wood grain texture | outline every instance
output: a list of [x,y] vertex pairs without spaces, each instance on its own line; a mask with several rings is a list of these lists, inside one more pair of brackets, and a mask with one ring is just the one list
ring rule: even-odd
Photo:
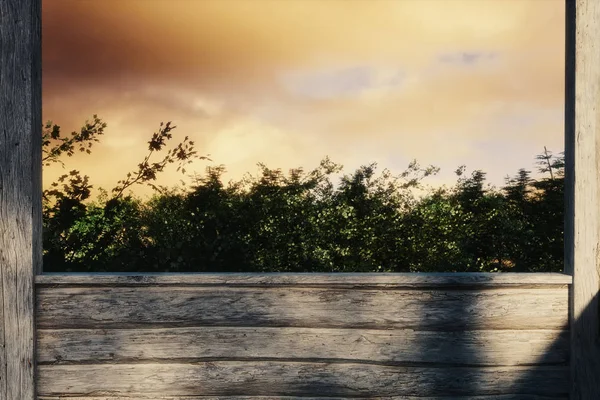
[[569,0],[566,5],[567,27],[567,57],[567,62],[575,61],[575,66],[567,64],[567,69],[575,74],[574,137],[567,138],[574,150],[568,166],[574,169],[574,182],[567,186],[567,197],[573,197],[573,220],[566,224],[571,230],[567,230],[566,243],[573,248],[571,253],[567,252],[567,266],[573,273],[573,279],[571,309],[571,340],[572,366],[571,399],[600,399],[600,311],[599,306],[600,284],[600,92],[600,2],[596,0]]
[[459,331],[466,330],[504,329],[517,330],[552,329],[564,330],[568,322],[568,289],[442,290],[384,290],[296,288],[164,287],[88,287],[82,288],[44,287],[37,290],[37,322],[39,328],[121,328],[212,326],[277,326],[323,328],[400,329]]
[[431,397],[398,396],[376,397],[309,397],[271,396],[169,396],[134,394],[133,395],[113,397],[100,396],[70,397],[41,396],[37,400],[141,400],[567,400],[568,397],[545,396],[517,394],[499,395],[473,396],[453,396]]
[[34,310],[34,273],[41,270],[41,72],[40,0],[0,0],[0,400],[31,400],[35,399],[34,378],[35,351]]
[[408,289],[427,288],[455,288],[542,287],[565,286],[572,283],[571,275],[555,273],[329,273],[240,273],[152,274],[58,274],[53,273],[35,277],[37,286],[130,286],[158,286],[162,285],[195,286],[220,286],[259,287],[272,286],[358,288],[404,288]]
[[275,396],[354,396],[358,397],[375,396],[417,396],[519,394],[529,394],[563,396],[568,392],[568,367],[538,367],[534,369],[526,367],[450,368],[395,367],[359,364],[329,364],[325,363],[254,361],[232,362],[206,362],[186,364],[154,364],[132,365],[124,364],[82,365],[38,365],[39,372],[38,391],[41,396],[80,395],[117,395],[130,393],[179,396],[188,395],[227,396],[250,395]]
[[317,360],[397,364],[446,364],[449,368],[458,365],[507,366],[567,363],[569,349],[568,332],[554,331],[487,331],[441,332],[402,330],[383,331],[377,330],[287,328],[200,327],[192,328],[89,330],[38,330],[37,361],[41,364],[140,363],[161,361],[166,362],[192,362],[221,359],[238,360],[246,359]]

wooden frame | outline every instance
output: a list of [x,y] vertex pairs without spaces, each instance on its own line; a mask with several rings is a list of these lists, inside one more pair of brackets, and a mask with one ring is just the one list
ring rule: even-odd
[[565,128],[565,160],[566,164],[565,191],[566,202],[565,217],[565,272],[573,276],[573,282],[570,298],[571,360],[571,399],[600,399],[600,310],[599,306],[600,284],[600,2],[596,0],[566,0]]
[[0,400],[31,400],[35,398],[34,372],[35,363],[34,292],[34,275],[42,272],[41,156],[41,0],[0,0],[0,325]]
[[[35,277],[42,273],[41,207],[41,0],[0,0],[0,400],[35,400],[35,338]],[[571,399],[600,399],[600,310],[599,306],[600,270],[600,0],[566,0],[566,65],[565,116],[566,191],[565,252],[565,272],[573,277],[570,293]],[[333,279],[337,284],[386,286],[403,285],[461,285],[494,283],[480,274],[448,276],[432,275],[408,276],[394,275],[381,275],[363,280],[360,275],[344,276]],[[252,274],[237,278],[238,283],[281,284],[300,281],[297,276],[287,275],[269,276]],[[114,283],[120,279],[126,283],[179,280],[165,275],[158,278],[89,277],[82,280],[103,279]],[[528,285],[525,281],[537,278],[523,276],[523,282],[512,275],[502,285]],[[52,282],[51,278],[40,276],[37,284]],[[80,280],[63,275],[62,281]],[[230,280],[221,276],[201,279]],[[303,276],[304,284],[314,278]]]

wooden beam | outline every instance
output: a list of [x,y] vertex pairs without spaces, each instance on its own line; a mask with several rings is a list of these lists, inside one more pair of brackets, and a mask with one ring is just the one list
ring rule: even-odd
[[37,329],[135,329],[207,326],[242,326],[327,328],[338,329],[415,329],[433,331],[494,330],[499,329],[530,330],[543,329],[564,330],[568,324],[568,289],[497,289],[475,290],[394,290],[302,288],[168,287],[58,287],[37,288]]
[[571,295],[571,399],[600,399],[600,312],[599,308],[600,276],[600,262],[599,258],[600,244],[600,0],[566,0],[566,113],[566,167],[568,172],[566,189],[567,203],[565,239],[567,248],[566,255],[566,271],[573,273],[573,283]]
[[148,364],[156,362],[169,363],[191,363],[209,361],[221,361],[262,359],[285,361],[354,362],[402,366],[409,366],[417,363],[440,367],[440,373],[444,373],[444,368],[507,366],[538,366],[562,364],[568,366],[569,344],[569,332],[561,330],[509,330],[432,331],[405,329],[388,330],[275,327],[255,327],[196,326],[187,328],[105,329],[37,329],[37,365],[77,364],[81,365],[107,363],[123,363]]
[[216,286],[239,287],[292,287],[357,288],[397,289],[458,288],[517,288],[566,287],[572,283],[572,277],[566,274],[555,273],[455,273],[448,273],[109,273],[68,273],[64,274],[50,273],[36,277],[37,287],[60,286],[117,286],[121,287],[164,286]]
[[[331,363],[313,362],[247,361],[217,361],[193,363],[147,363],[142,366],[135,364],[40,365],[39,396],[72,397],[108,393],[115,399],[143,399],[149,396],[202,396],[264,396],[335,397],[339,398],[358,397],[365,399],[404,399],[408,396],[420,397],[447,396],[446,399],[456,399],[462,396],[487,395],[489,400],[500,394],[519,394],[521,399],[529,395],[565,397],[567,393],[568,375],[566,366],[547,366],[495,367],[479,368],[475,367],[447,368],[442,372],[440,368],[425,366],[392,366],[343,362]],[[527,376],[528,385],[519,385],[522,376]]]
[[41,272],[41,96],[41,47],[40,0],[0,0],[0,400],[35,400],[34,373],[35,369],[34,278],[36,270]]

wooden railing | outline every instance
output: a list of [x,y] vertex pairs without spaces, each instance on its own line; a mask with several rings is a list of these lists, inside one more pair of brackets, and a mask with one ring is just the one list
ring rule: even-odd
[[85,399],[148,398],[188,399],[198,395],[231,398],[239,396],[351,397],[413,396],[418,397],[487,395],[486,399],[525,399],[568,398],[568,294],[571,277],[560,274],[265,274],[158,275],[119,276],[93,275],[37,276],[37,390],[40,400],[74,396]]

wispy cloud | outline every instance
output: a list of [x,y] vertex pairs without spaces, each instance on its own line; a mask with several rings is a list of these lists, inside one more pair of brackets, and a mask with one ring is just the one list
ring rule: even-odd
[[379,66],[357,66],[336,69],[297,71],[289,72],[282,74],[280,81],[283,87],[293,95],[303,97],[315,99],[331,99],[339,97],[348,97],[357,96],[373,90],[395,89],[401,86],[406,78],[406,73],[400,68],[386,68]]
[[480,64],[484,62],[489,62],[494,60],[498,57],[498,53],[488,52],[462,52],[444,53],[438,56],[438,61],[442,63],[453,64],[467,65],[467,66],[471,65]]
[[350,95],[357,94],[369,88],[373,85],[373,73],[370,67],[353,67],[341,69],[324,71],[299,72],[295,72],[284,74],[281,80],[284,87],[293,94],[313,98],[331,98]]

